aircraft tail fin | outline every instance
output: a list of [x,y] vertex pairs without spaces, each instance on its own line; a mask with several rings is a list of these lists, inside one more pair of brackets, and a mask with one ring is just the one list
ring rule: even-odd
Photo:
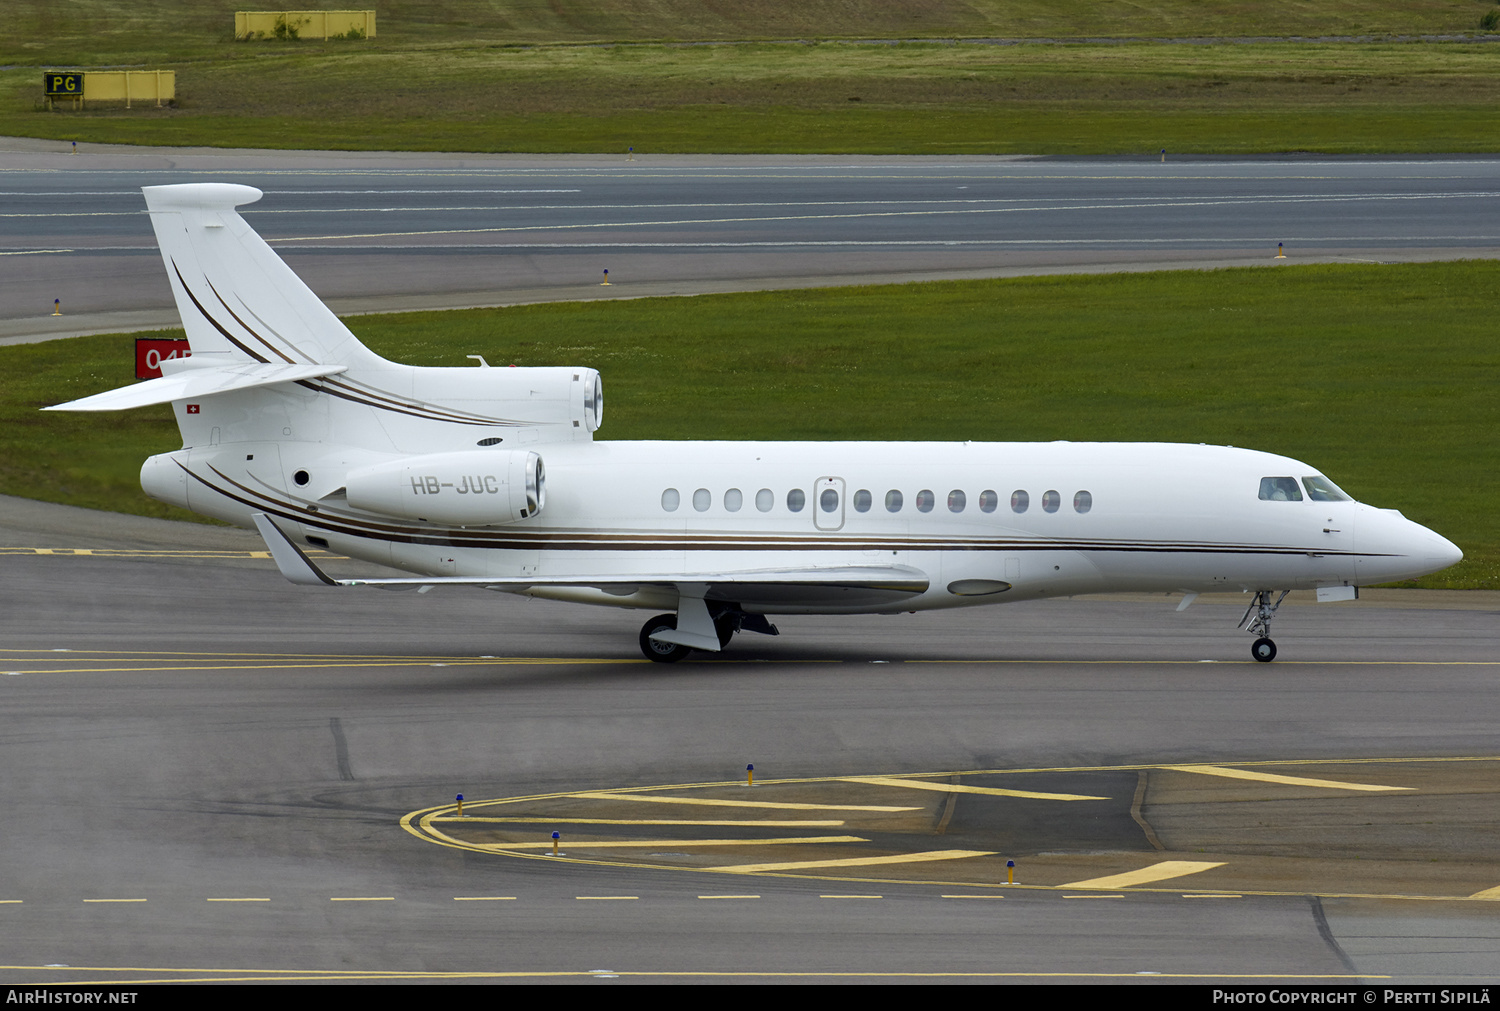
[[285,364],[340,364],[355,368],[381,367],[385,362],[365,348],[234,209],[260,199],[263,192],[253,187],[222,183],[145,186],[143,191],[177,305],[194,357],[208,356],[210,361]]

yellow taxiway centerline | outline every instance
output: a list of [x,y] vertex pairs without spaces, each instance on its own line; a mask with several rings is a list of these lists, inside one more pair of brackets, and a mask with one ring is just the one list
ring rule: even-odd
[[1224,862],[1180,861],[1163,861],[1135,871],[1067,883],[1055,887],[1066,889],[1118,889],[1135,885],[1152,883],[1197,873],[1222,866]]
[[1485,889],[1471,895],[1468,898],[1477,900],[1500,901],[1500,886]]
[[917,811],[919,807],[868,805],[822,804],[785,802],[728,800],[724,799],[664,797],[644,794],[623,794],[602,792],[568,794],[570,798],[667,804],[796,810],[833,810],[889,813]]
[[[824,836],[820,837],[795,837],[760,839],[664,839],[633,841],[580,841],[576,839],[567,840],[567,846],[577,849],[665,847],[699,847],[785,845],[804,843],[809,844],[862,843],[870,840],[854,836]],[[479,844],[486,848],[509,850],[551,849],[553,840],[535,842]]]
[[874,856],[838,859],[722,866],[704,869],[723,872],[746,873],[781,871],[795,871],[834,867],[851,867],[953,860],[995,855],[992,851],[941,850],[882,856]]
[[495,823],[551,825],[562,824],[710,827],[779,828],[836,828],[845,826],[844,820],[742,820],[630,819],[526,817],[435,817],[428,820],[433,823]]
[[1330,780],[1290,776],[1210,765],[1172,765],[1159,767],[1165,770],[1194,773],[1225,778],[1264,782],[1284,785],[1371,792],[1410,791],[1414,788],[1342,782]]
[[945,783],[923,780],[892,777],[847,777],[839,781],[949,793],[959,793],[1061,801],[1108,800],[1107,797],[1016,790]]

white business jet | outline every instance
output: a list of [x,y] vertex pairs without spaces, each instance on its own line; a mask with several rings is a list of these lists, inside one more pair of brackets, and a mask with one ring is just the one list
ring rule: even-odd
[[[1253,658],[1272,661],[1271,621],[1289,589],[1315,589],[1319,600],[1353,600],[1359,586],[1418,577],[1460,561],[1456,545],[1395,512],[1357,503],[1311,466],[1290,458],[1230,447],[1136,443],[594,442],[604,412],[600,376],[589,367],[487,368],[420,368],[388,362],[366,349],[234,211],[263,194],[246,185],[196,184],[146,187],[146,199],[192,356],[162,363],[164,376],[48,409],[97,412],[172,403],[185,448],[146,460],[141,485],[154,498],[259,531],[285,577],[304,585],[402,588],[465,585],[553,599],[664,611],[642,627],[639,645],[651,661],[675,662],[694,650],[718,652],[740,631],[777,635],[771,614],[891,613],[1114,591],[1182,592],[1184,607],[1203,591],[1252,593],[1242,626],[1254,635]],[[410,578],[334,580],[307,556],[309,546],[416,574]]]

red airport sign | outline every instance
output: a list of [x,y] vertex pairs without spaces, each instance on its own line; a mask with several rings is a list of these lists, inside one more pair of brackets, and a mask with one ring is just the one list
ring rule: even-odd
[[188,339],[136,338],[135,345],[136,379],[158,378],[162,376],[160,365],[162,361],[189,357],[190,353]]

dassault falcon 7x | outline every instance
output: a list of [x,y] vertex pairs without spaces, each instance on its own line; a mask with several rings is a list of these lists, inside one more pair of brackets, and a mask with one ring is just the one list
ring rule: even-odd
[[[144,490],[160,500],[259,531],[285,577],[305,585],[404,588],[462,585],[562,600],[663,611],[643,625],[639,645],[651,661],[675,662],[694,650],[720,651],[738,631],[778,634],[768,615],[890,613],[1113,591],[1182,592],[1184,607],[1202,591],[1238,591],[1253,595],[1241,625],[1254,636],[1253,658],[1272,661],[1271,621],[1289,589],[1315,589],[1319,600],[1353,600],[1359,586],[1417,577],[1454,564],[1463,556],[1453,543],[1395,512],[1357,503],[1313,467],[1285,456],[1207,445],[1076,443],[974,443],[593,442],[604,413],[600,375],[582,367],[489,368],[422,368],[385,361],[362,345],[234,210],[263,196],[252,187],[218,183],[146,187],[144,194],[192,355],[161,363],[164,376],[48,409],[92,412],[172,403],[185,448],[149,458],[141,469]],[[308,545],[415,574],[403,579],[332,579],[304,552]]]

